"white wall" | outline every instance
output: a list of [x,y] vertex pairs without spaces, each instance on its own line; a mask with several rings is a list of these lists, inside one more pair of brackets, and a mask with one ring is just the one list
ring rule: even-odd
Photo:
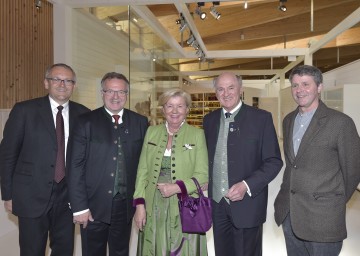
[[328,87],[333,87],[340,86],[346,84],[360,84],[360,60],[358,60],[330,71],[323,74],[323,79],[324,87],[325,91]]
[[343,98],[344,96],[343,107],[344,113],[350,116],[354,121],[357,128],[358,133],[360,134],[360,99],[359,101],[360,93],[360,84],[345,84],[343,88]]
[[359,101],[360,93],[360,60],[358,60],[338,68],[325,73],[323,78],[324,82],[324,90],[330,90],[338,87],[343,89],[343,112],[351,117],[354,120],[359,134],[360,132],[360,116],[359,112],[360,108],[360,99]]
[[278,112],[279,114],[278,107],[278,97],[260,97],[259,100],[259,108],[268,111],[272,114],[272,117],[276,132],[279,137],[279,130],[278,128],[279,124],[278,119],[279,121],[279,117]]
[[123,35],[119,32],[111,28],[99,21],[93,16],[85,12],[74,9],[72,11],[72,65],[78,75],[77,90],[74,92],[73,99],[93,109],[102,105],[100,97],[100,83],[101,79],[105,73],[114,71],[120,72],[129,78],[129,65],[128,38]]

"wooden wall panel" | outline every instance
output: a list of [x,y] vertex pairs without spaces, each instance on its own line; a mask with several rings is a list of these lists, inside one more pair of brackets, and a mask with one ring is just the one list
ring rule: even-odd
[[2,0],[0,3],[0,109],[6,109],[11,108],[17,102],[45,95],[46,92],[43,85],[44,74],[47,67],[53,63],[53,9],[52,4],[46,1],[42,1],[42,7],[37,9],[33,0]]

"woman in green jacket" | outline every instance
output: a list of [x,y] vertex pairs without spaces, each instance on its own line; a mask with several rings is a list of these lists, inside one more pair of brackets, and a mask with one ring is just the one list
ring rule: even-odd
[[191,178],[195,177],[200,184],[206,184],[208,180],[208,160],[206,144],[203,130],[194,127],[186,123],[186,119],[191,103],[191,98],[189,94],[179,88],[170,90],[160,95],[159,102],[166,120],[165,124],[149,127],[146,134],[139,162],[134,197],[134,205],[136,209],[134,220],[140,231],[137,255],[147,255],[166,256],[170,255],[197,256],[207,255],[205,234],[192,234],[182,233],[177,194],[181,192],[175,181],[183,181],[189,194],[195,193],[196,187]]

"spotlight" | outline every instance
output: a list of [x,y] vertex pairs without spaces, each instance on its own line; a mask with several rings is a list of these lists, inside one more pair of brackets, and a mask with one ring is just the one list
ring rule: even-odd
[[180,25],[179,29],[181,33],[182,32],[184,31],[184,30],[187,26],[186,20],[185,19],[182,14],[181,12],[180,14],[180,18],[176,20],[176,24]]
[[245,0],[244,5],[244,9],[247,9],[248,8],[248,4],[247,0]]
[[182,23],[179,29],[181,33],[182,32],[183,32],[187,26],[187,23],[186,22],[182,22]]
[[35,0],[35,7],[38,9],[40,9],[42,5],[42,4],[41,0]]
[[194,41],[191,45],[195,50],[198,50],[200,47],[198,43],[196,42],[198,41]]
[[216,9],[214,5],[210,7],[210,12],[213,17],[217,20],[220,19],[221,15]]
[[195,12],[198,16],[199,14],[200,19],[203,20],[205,19],[207,15],[206,13],[201,11],[201,6],[204,6],[204,2],[199,2],[197,3],[198,5],[196,9],[195,8]]
[[195,39],[194,35],[190,35],[192,36],[187,40],[187,44],[191,46],[192,46],[193,42],[194,44]]
[[279,5],[278,9],[283,12],[286,12],[287,10],[287,8],[284,3],[288,1],[286,0],[281,0],[279,1]]

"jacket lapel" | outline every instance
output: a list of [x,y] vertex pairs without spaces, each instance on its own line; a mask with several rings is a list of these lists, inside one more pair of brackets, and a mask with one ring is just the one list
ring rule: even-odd
[[326,118],[326,106],[320,101],[318,108],[315,112],[313,117],[301,141],[298,152],[296,158],[297,159],[299,159],[304,152],[309,148],[308,146],[311,142],[317,135],[326,121],[325,116]]
[[120,135],[121,141],[122,143],[126,143],[128,137],[130,132],[129,129],[129,114],[125,108],[124,108],[122,120],[123,122],[119,125],[120,131]]
[[47,96],[43,97],[38,106],[39,106],[39,112],[43,120],[44,125],[49,133],[55,144],[56,144],[56,133],[54,121],[52,113],[51,105],[50,104],[49,98],[48,94]]
[[284,152],[289,152],[289,157],[291,162],[293,162],[295,158],[295,155],[293,141],[293,132],[295,120],[296,116],[298,112],[298,109],[291,113],[291,117],[286,121],[289,122],[285,124],[285,127],[289,127],[290,128],[285,131],[288,133],[284,134],[284,138],[286,138],[285,142],[286,141],[287,142],[284,146]]

